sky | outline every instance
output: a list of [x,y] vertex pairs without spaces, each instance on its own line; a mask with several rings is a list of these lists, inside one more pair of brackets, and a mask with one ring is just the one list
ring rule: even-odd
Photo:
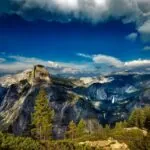
[[49,68],[52,74],[60,74],[75,75],[79,74],[82,76],[97,75],[119,71],[141,71],[141,69],[148,72],[150,71],[150,0],[1,0],[0,3],[0,73],[13,73],[27,69],[37,64],[42,64]]

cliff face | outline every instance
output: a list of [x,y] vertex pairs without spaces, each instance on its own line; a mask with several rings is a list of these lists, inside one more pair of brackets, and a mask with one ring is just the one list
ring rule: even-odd
[[[8,130],[13,133],[17,135],[21,135],[27,130],[29,125],[31,121],[31,115],[34,110],[35,99],[37,95],[40,88],[42,87],[47,91],[49,100],[51,107],[55,110],[54,127],[54,137],[59,138],[63,137],[64,132],[68,124],[72,120],[77,121],[81,118],[97,118],[95,111],[92,106],[79,95],[73,92],[71,86],[68,86],[68,83],[65,83],[56,79],[53,79],[53,82],[47,70],[42,66],[37,65],[39,66],[35,66],[33,70],[26,71],[23,73],[10,77],[6,77],[0,80],[1,82],[0,92],[1,101],[0,108],[0,126],[2,130]],[[23,75],[19,79],[17,78],[19,75]]]
[[[91,85],[86,85],[82,84],[79,80],[73,80],[67,79],[55,78],[49,75],[48,71],[41,65],[36,65],[33,70],[28,70],[22,73],[13,76],[9,76],[0,78],[0,126],[2,130],[6,130],[12,132],[17,135],[21,135],[29,128],[31,120],[31,115],[34,110],[35,99],[37,95],[40,88],[44,88],[48,94],[49,103],[55,112],[53,134],[55,138],[62,138],[68,124],[72,120],[78,122],[81,118],[85,119],[87,123],[87,127],[91,130],[99,122],[103,124],[108,123],[112,124],[117,121],[127,119],[131,111],[136,107],[142,107],[150,104],[149,95],[150,97],[150,75],[139,75],[135,74],[129,75],[117,75],[109,76],[105,77],[105,82],[100,81],[97,79],[92,82],[91,81]],[[107,80],[107,78],[111,78],[111,80]],[[79,85],[76,83],[80,83]]]
[[34,65],[34,68],[32,72],[31,81],[33,84],[39,82],[44,82],[51,83],[51,80],[49,72],[48,72],[44,66],[40,65],[36,65],[35,67]]

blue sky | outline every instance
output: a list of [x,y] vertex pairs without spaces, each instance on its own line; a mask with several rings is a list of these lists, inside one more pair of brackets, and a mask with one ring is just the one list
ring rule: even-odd
[[[19,55],[29,57],[37,57],[43,59],[57,61],[82,61],[81,58],[77,57],[75,53],[97,54],[102,53],[100,54],[111,55],[120,58],[121,60],[125,60],[147,56],[148,53],[142,52],[143,45],[138,39],[134,42],[125,38],[127,35],[135,31],[134,24],[129,24],[125,25],[120,21],[112,21],[105,23],[101,23],[94,25],[90,23],[72,22],[67,23],[53,22],[42,21],[28,22],[20,18],[15,16],[10,16],[12,17],[7,17],[1,21],[0,28],[0,51],[8,53],[14,55]],[[127,55],[130,53],[132,55]]]
[[[57,1],[47,0],[42,3],[42,1],[34,0],[28,1],[26,0],[22,3],[16,0],[7,0],[0,3],[0,66],[1,72],[8,72],[19,71],[37,63],[42,63],[51,68],[53,72],[58,73],[62,72],[71,73],[80,73],[88,68],[87,74],[95,72],[98,74],[104,72],[133,69],[143,66],[149,69],[150,61],[150,19],[149,15],[150,1],[146,0],[130,0],[96,0],[79,2],[78,0],[74,0],[67,2],[67,0],[55,0]],[[122,65],[118,66],[116,62]],[[10,66],[14,66],[15,64],[16,68]]]

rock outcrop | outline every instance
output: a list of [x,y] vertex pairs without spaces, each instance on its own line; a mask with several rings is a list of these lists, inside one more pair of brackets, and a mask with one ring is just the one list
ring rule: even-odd
[[51,83],[50,74],[49,73],[44,66],[40,65],[36,65],[35,67],[34,65],[34,68],[32,72],[31,83],[35,84],[43,82]]
[[128,146],[124,143],[121,143],[116,140],[115,140],[111,138],[110,138],[107,140],[93,141],[80,142],[79,145],[85,145],[90,147],[93,148],[104,150],[129,150]]

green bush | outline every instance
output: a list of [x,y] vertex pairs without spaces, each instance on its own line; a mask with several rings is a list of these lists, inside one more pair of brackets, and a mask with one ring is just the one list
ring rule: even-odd
[[39,142],[27,137],[28,138],[20,137],[16,137],[12,135],[0,133],[0,149],[5,150],[39,150],[40,145]]

